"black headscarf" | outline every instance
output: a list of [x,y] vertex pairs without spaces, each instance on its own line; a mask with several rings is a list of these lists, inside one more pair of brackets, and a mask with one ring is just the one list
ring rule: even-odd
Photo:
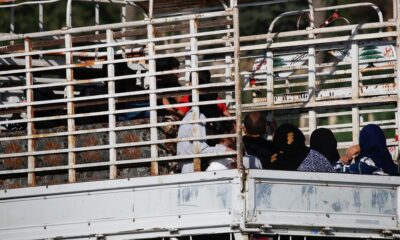
[[305,144],[305,138],[302,132],[296,127],[288,123],[285,123],[278,127],[273,139],[273,143],[277,153],[278,153],[276,161],[272,163],[273,169],[282,170],[289,170],[296,171],[300,165],[306,157],[310,150]]
[[386,138],[383,131],[378,125],[373,124],[369,124],[361,130],[359,138],[360,152],[356,158],[356,161],[358,161],[364,157],[367,157],[373,160],[377,167],[380,168],[386,173],[390,175],[398,175],[398,171],[397,166],[392,159],[391,155],[387,148],[386,142]]
[[337,150],[337,141],[334,135],[331,130],[324,128],[319,128],[314,131],[311,135],[310,140],[310,145],[311,149],[313,149],[317,151],[327,158],[332,165],[335,165],[338,160],[339,160],[340,156]]

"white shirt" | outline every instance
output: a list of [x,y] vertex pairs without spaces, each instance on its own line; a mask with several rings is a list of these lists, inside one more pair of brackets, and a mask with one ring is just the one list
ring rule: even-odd
[[[193,141],[181,141],[183,142],[178,142],[177,147],[177,155],[194,155],[194,146]],[[226,147],[222,145],[217,147],[211,147],[207,144],[205,139],[199,140],[200,144],[200,153],[222,153],[226,151]],[[178,128],[178,138],[187,138],[194,137],[193,131],[194,127],[194,124],[184,123]],[[181,168],[181,172],[184,173],[194,172],[193,165],[193,161],[183,161],[179,163],[178,168]],[[205,122],[199,122],[199,137],[206,137],[206,133]],[[191,109],[185,116],[182,121],[184,122],[193,120],[194,115]],[[202,120],[206,120],[206,117],[202,114],[200,114],[199,119]]]

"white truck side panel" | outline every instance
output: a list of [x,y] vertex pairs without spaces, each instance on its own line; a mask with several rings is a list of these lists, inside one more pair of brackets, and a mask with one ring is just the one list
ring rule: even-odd
[[2,217],[0,221],[0,239],[35,239],[59,237],[72,237],[98,235],[112,235],[123,232],[155,232],[156,236],[160,236],[160,232],[166,232],[170,234],[177,234],[179,230],[202,228],[217,228],[224,227],[230,229],[231,225],[235,224],[234,202],[240,191],[237,170],[227,172],[192,174],[151,178],[140,178],[132,180],[121,180],[71,184],[59,186],[39,187],[28,189],[11,190],[0,194],[0,210]]
[[324,227],[335,228],[351,228],[355,230],[366,229],[383,230],[398,229],[398,218],[397,213],[398,195],[397,190],[399,183],[399,179],[394,177],[372,176],[366,176],[343,174],[314,173],[271,171],[259,171],[255,170],[249,172],[247,203],[247,224],[255,226],[269,226],[273,228],[279,226],[293,226],[314,227],[317,232]]

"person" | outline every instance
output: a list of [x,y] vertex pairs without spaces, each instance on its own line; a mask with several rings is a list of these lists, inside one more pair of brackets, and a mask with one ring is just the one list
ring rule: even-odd
[[386,138],[383,131],[378,125],[372,124],[368,124],[361,130],[359,138],[359,145],[354,147],[350,152],[354,153],[354,149],[359,149],[359,153],[355,158],[353,163],[349,164],[345,161],[337,166],[335,166],[336,171],[340,172],[360,174],[388,175],[398,175],[398,166],[394,162],[387,148],[386,142]]
[[305,137],[301,131],[296,127],[288,123],[285,123],[278,127],[273,139],[274,146],[277,153],[272,156],[272,163],[273,169],[282,170],[300,171],[315,172],[332,172],[334,171],[333,167],[327,159],[323,155],[316,151],[310,148],[305,145]]
[[[199,108],[200,112],[199,119],[201,121],[198,125],[199,132],[198,137],[203,138],[207,137],[206,130],[206,125],[205,120],[208,118],[215,118],[219,116],[219,112],[217,107],[214,103],[210,105],[200,105]],[[199,153],[223,153],[233,150],[225,146],[221,146],[215,147],[209,146],[205,140],[199,140],[200,148]],[[194,155],[194,141],[182,141],[177,143],[177,155]],[[178,133],[178,138],[188,138],[195,137],[193,133],[195,124],[189,123],[184,123],[179,126]],[[180,169],[182,173],[188,173],[194,171],[193,161],[181,161],[178,166],[178,170]],[[208,94],[202,94],[199,96],[200,102],[216,100],[218,94],[214,93],[210,93]],[[182,121],[186,122],[190,121],[194,119],[194,113],[192,108],[186,114]]]
[[310,138],[310,148],[317,151],[323,155],[333,166],[336,165],[340,158],[339,151],[338,153],[337,146],[337,141],[332,131],[326,128],[320,128],[315,130],[314,130]]
[[[208,127],[206,125],[206,135],[212,135],[229,134],[234,133],[234,125],[232,122],[228,122],[222,121],[224,122],[214,122],[210,123]],[[206,171],[211,171],[231,169],[236,166],[236,162],[233,158],[229,157],[219,158],[210,160]],[[208,145],[213,147],[220,148],[220,152],[224,152],[225,148],[229,148],[234,149],[236,144],[235,138],[221,138],[219,139],[211,139],[206,141]]]
[[243,139],[244,149],[247,155],[256,157],[260,160],[263,169],[271,169],[271,157],[273,153],[273,145],[272,141],[266,140],[263,136],[267,131],[267,124],[265,115],[261,112],[250,112],[245,116],[244,121],[244,125],[243,129],[245,134],[242,139]]
[[[211,75],[210,71],[206,70],[202,70],[204,71],[199,71],[198,74],[199,85],[212,83],[211,80]],[[230,114],[225,103],[218,103],[217,105],[219,113],[219,115],[224,116],[230,116]],[[178,113],[183,116],[192,108],[189,106],[181,106],[183,107],[178,107],[176,108]],[[189,95],[183,95],[185,96],[181,96],[177,103],[187,103],[191,102],[191,99]],[[216,100],[221,100],[221,98],[217,97]],[[190,76],[190,83],[192,80],[192,76]]]

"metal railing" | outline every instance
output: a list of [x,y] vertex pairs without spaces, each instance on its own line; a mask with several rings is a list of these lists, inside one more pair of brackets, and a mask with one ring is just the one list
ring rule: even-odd
[[[395,135],[399,128],[398,92],[397,81],[399,77],[399,18],[396,14],[392,21],[379,14],[379,22],[360,23],[350,20],[348,25],[320,28],[310,25],[308,29],[282,32],[268,32],[260,35],[240,36],[239,22],[241,9],[254,6],[280,4],[285,1],[260,1],[253,3],[241,3],[233,0],[210,11],[200,11],[158,15],[154,1],[120,1],[122,7],[133,4],[145,11],[145,19],[141,20],[99,25],[98,4],[104,1],[94,1],[97,22],[92,26],[76,27],[70,25],[66,29],[21,34],[13,33],[0,36],[0,94],[2,101],[0,108],[0,177],[5,188],[127,177],[168,174],[170,166],[166,163],[190,159],[194,164],[195,171],[200,171],[208,158],[235,157],[240,168],[242,155],[241,130],[243,114],[250,111],[271,111],[278,122],[289,121],[296,122],[307,135],[320,126],[330,128],[337,136],[342,135],[339,147],[344,148],[357,142],[360,128],[368,123],[379,123],[388,135],[388,141],[395,155],[398,145]],[[198,143],[208,139],[220,139],[229,137],[236,138],[236,151],[213,154],[201,153]],[[221,121],[235,121],[235,131],[227,134],[202,136],[198,134],[200,124]],[[231,116],[200,120],[199,106],[221,103],[228,105]],[[159,112],[178,107],[191,107],[195,117],[190,122],[177,119],[166,122]],[[176,128],[185,123],[194,125],[194,135],[188,139],[165,135],[165,128]],[[380,13],[376,6],[362,3],[314,9],[311,1],[298,12],[309,12],[311,24],[315,11],[371,6]],[[183,141],[193,141],[195,148],[192,155],[177,155],[167,147]],[[179,74],[181,86],[159,89],[156,80],[169,74]],[[157,72],[156,61],[174,56],[181,64],[179,68]],[[192,101],[188,103],[159,104],[164,97],[191,95]],[[149,113],[149,117],[144,120],[119,121],[119,115]],[[209,69],[213,83],[200,85],[197,72]],[[203,102],[198,97],[205,92],[219,93],[221,99]],[[130,79],[140,90],[121,89],[117,87]],[[87,86],[103,90],[91,95],[83,95],[84,90]],[[126,103],[146,103],[125,108],[119,107]],[[396,9],[400,5],[398,0],[388,1]],[[38,98],[42,92],[52,95]],[[66,14],[71,17],[72,6]],[[317,55],[325,56],[319,61]],[[189,75],[193,79],[189,85]],[[204,9],[209,7],[205,2]]]

